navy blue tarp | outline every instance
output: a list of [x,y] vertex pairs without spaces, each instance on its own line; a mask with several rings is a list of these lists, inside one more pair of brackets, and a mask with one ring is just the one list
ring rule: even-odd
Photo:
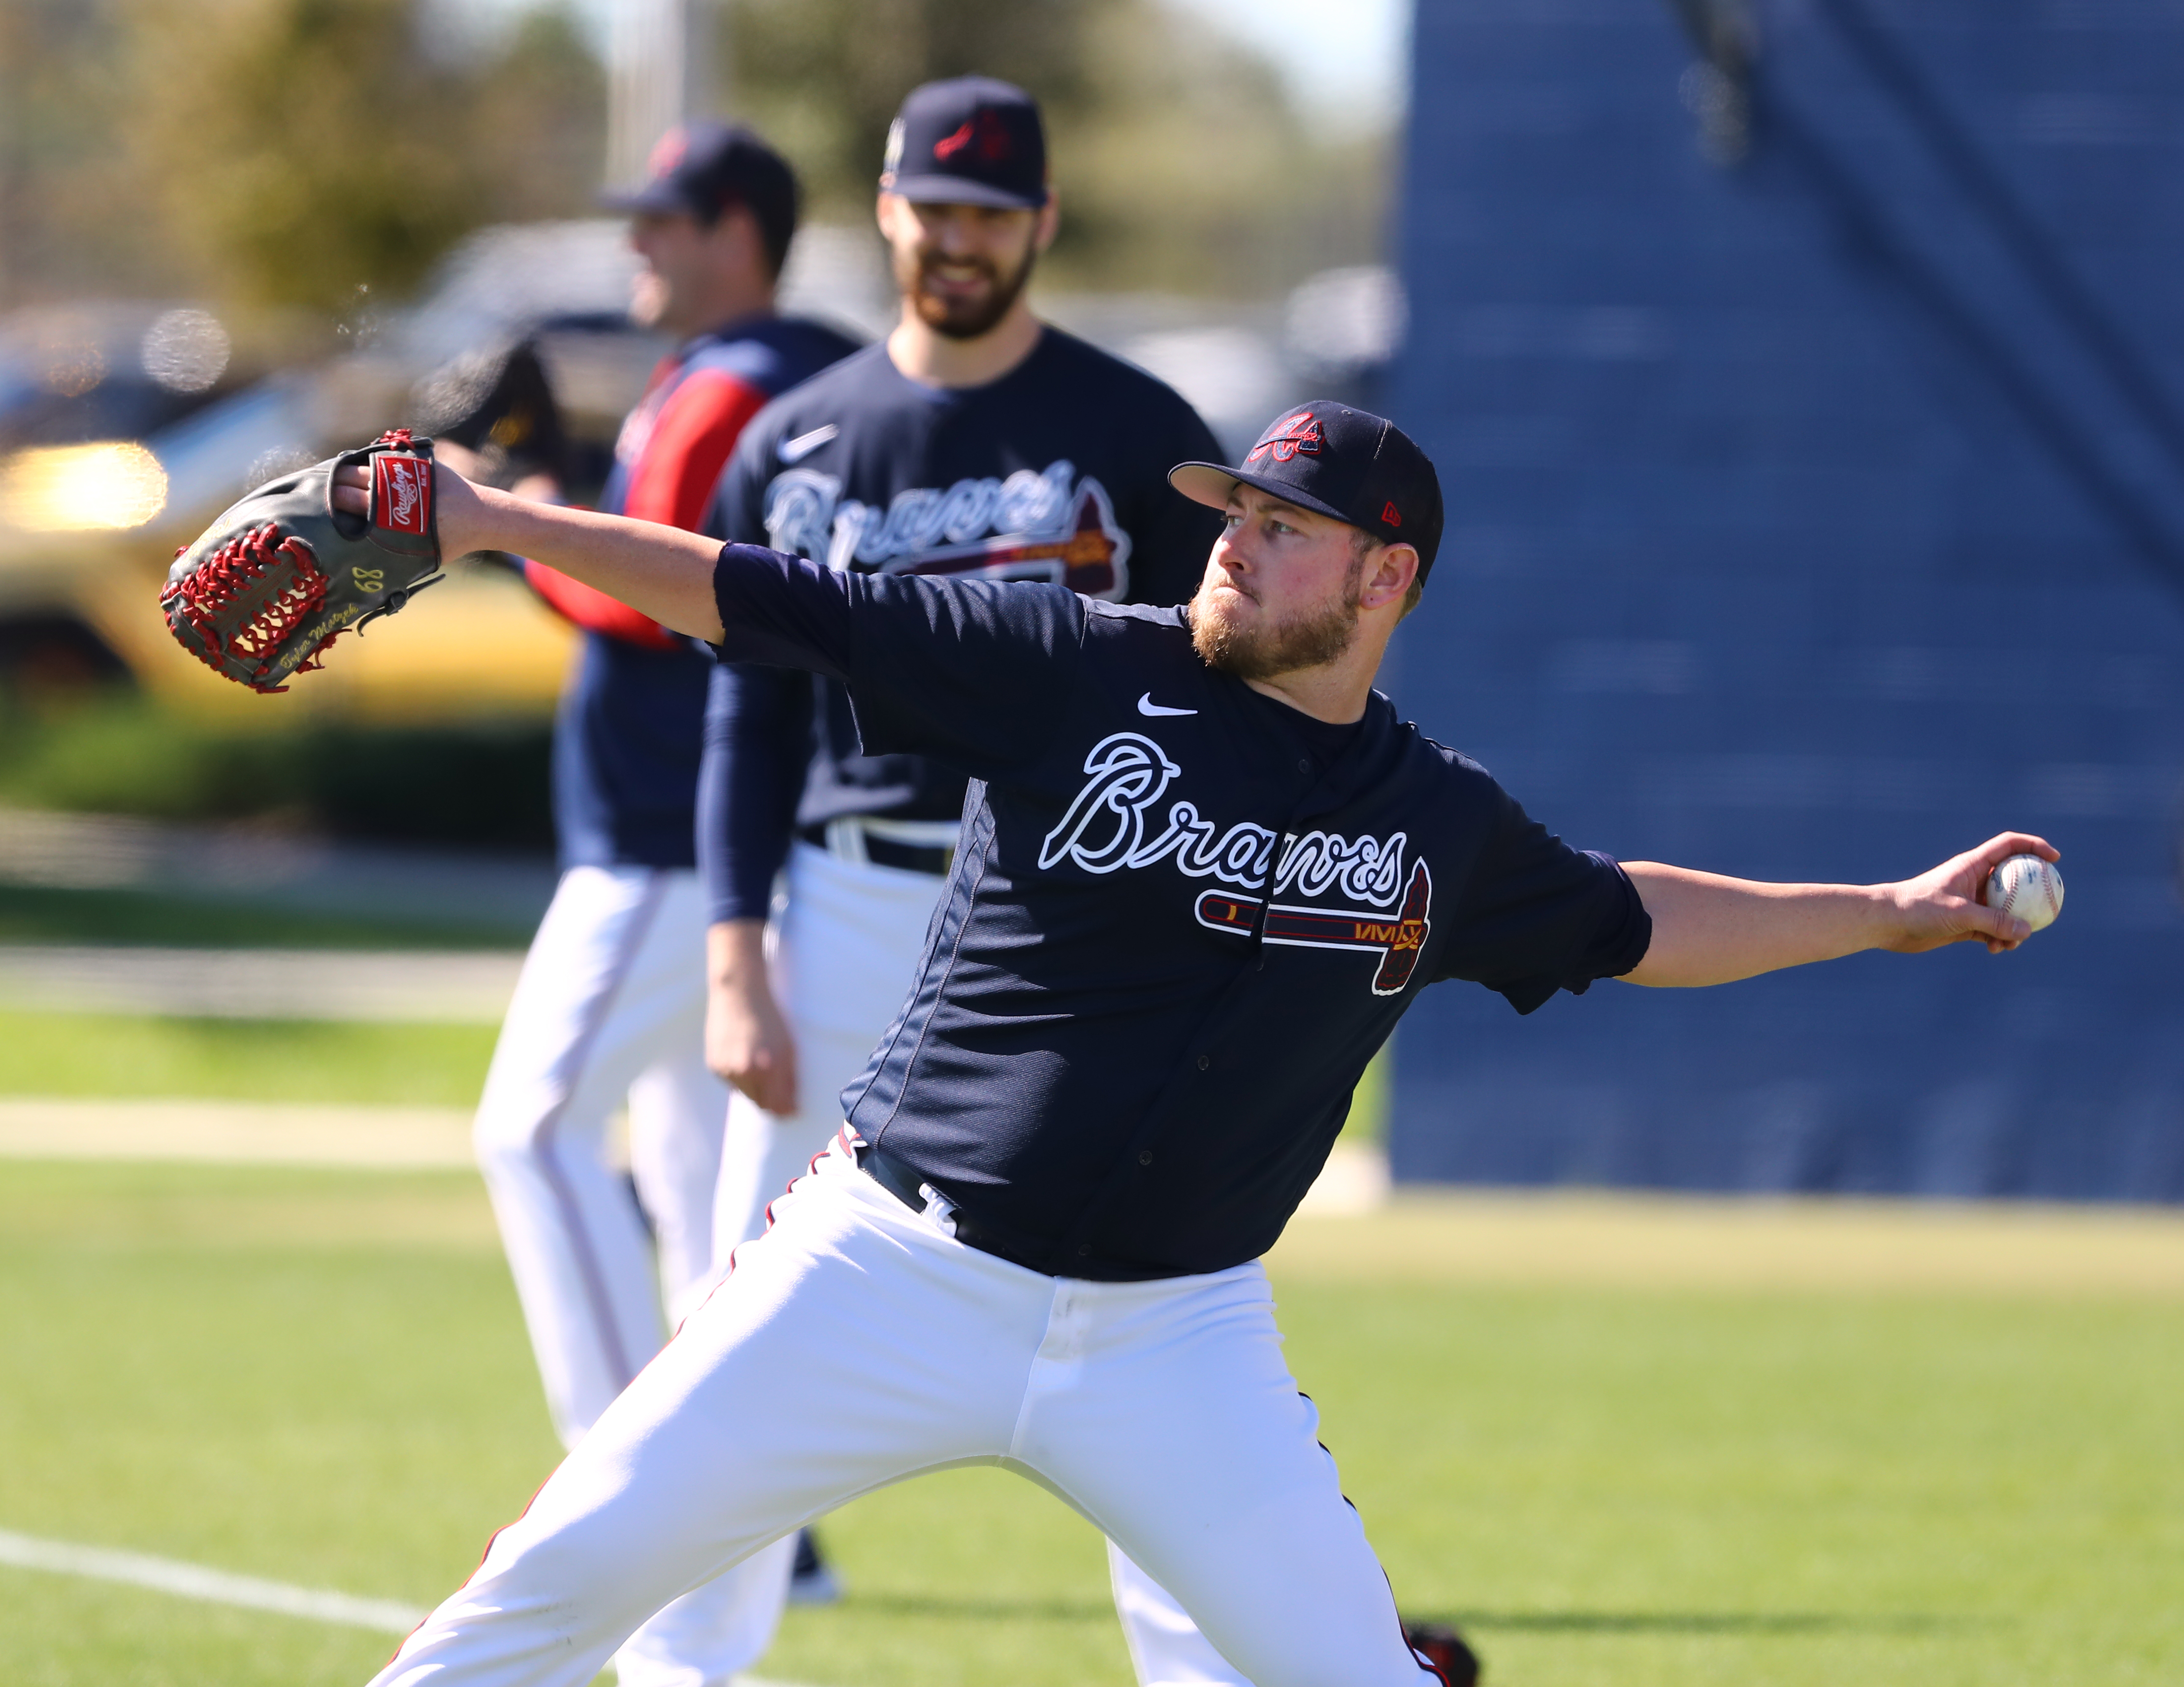
[[1444,986],[1411,1014],[1397,1042],[1393,1165],[1406,1180],[2184,1199],[2184,920],[2176,891],[2184,704],[2184,14],[2157,3],[1808,0],[1756,8],[1750,77],[1734,42],[1703,65],[1675,6],[1639,0],[1420,0],[1400,243],[1412,322],[1389,402],[1442,466],[1451,530],[1424,606],[1401,634],[1391,685],[1404,712],[1481,759],[1538,815],[1578,845],[1757,877],[1875,880],[1904,875],[2009,825],[2044,832],[2066,852],[2064,919],[2014,956],[1869,957],[1713,992],[1662,993],[1606,983],[1521,1021],[1484,992]]

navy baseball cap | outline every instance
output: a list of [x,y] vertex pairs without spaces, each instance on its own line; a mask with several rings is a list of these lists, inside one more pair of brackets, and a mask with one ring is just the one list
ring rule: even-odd
[[1239,483],[1360,528],[1386,543],[1410,543],[1418,552],[1420,580],[1430,571],[1442,533],[1445,511],[1436,472],[1427,455],[1390,421],[1330,400],[1317,399],[1286,411],[1265,430],[1239,466],[1190,461],[1170,470],[1170,483],[1194,500],[1221,510]]
[[1022,89],[994,79],[969,76],[924,84],[906,96],[889,130],[880,187],[911,201],[1037,209],[1048,203],[1046,146],[1037,102]]
[[777,267],[794,232],[799,210],[796,177],[785,159],[754,131],[742,126],[702,120],[673,127],[655,144],[648,163],[648,181],[637,189],[603,193],[599,202],[611,211],[688,214],[701,223],[712,224],[729,206],[739,204],[751,210]]

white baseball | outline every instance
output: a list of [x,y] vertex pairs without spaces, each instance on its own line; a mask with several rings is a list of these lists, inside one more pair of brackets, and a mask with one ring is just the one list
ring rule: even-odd
[[1986,885],[1987,905],[2026,922],[2035,932],[2053,923],[2063,905],[2064,891],[2061,876],[2053,864],[2033,854],[2019,854],[2003,860],[1992,872]]

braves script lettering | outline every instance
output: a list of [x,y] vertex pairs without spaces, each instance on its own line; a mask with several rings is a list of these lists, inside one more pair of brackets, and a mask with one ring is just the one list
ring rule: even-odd
[[814,468],[792,467],[775,478],[767,488],[764,520],[773,548],[819,560],[838,573],[857,569],[1061,584],[1087,595],[1117,600],[1126,595],[1131,540],[1116,520],[1111,499],[1098,479],[1078,476],[1066,458],[1039,472],[1022,469],[1007,477],[964,478],[944,489],[911,488],[896,493],[884,507],[842,497],[841,478]]
[[[1366,950],[1384,956],[1373,986],[1375,994],[1396,994],[1407,983],[1429,926],[1430,875],[1420,859],[1406,879],[1407,833],[1397,831],[1384,840],[1316,830],[1290,837],[1268,882],[1276,835],[1264,825],[1240,821],[1222,830],[1186,799],[1168,805],[1164,828],[1153,833],[1151,815],[1183,771],[1153,739],[1128,731],[1110,735],[1095,746],[1083,765],[1088,779],[1043,841],[1038,865],[1048,869],[1066,860],[1096,874],[1147,867],[1170,857],[1184,874],[1250,888],[1259,895],[1201,892],[1194,911],[1201,925],[1246,936],[1263,924],[1264,941],[1290,946]],[[1316,897],[1328,893],[1367,905],[1365,909],[1329,909],[1274,902],[1262,922],[1262,897]],[[1400,902],[1403,904],[1392,919],[1383,913]]]
[[[1275,835],[1268,827],[1240,821],[1222,831],[1187,799],[1170,805],[1164,829],[1148,837],[1148,814],[1182,771],[1152,739],[1124,731],[1100,740],[1084,761],[1088,781],[1043,843],[1039,865],[1048,869],[1066,859],[1095,874],[1148,867],[1172,856],[1183,874],[1257,889],[1265,883]],[[1273,893],[1314,897],[1330,892],[1375,907],[1391,907],[1402,893],[1407,834],[1398,831],[1384,841],[1314,830],[1292,839],[1273,874]]]

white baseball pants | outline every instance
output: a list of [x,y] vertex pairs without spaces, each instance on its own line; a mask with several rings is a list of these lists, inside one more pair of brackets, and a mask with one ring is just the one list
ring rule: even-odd
[[[668,1319],[680,1319],[711,1282],[712,1215],[727,1087],[704,1066],[705,915],[699,877],[689,870],[580,867],[565,873],[529,952],[496,1047],[476,1120],[475,1142],[543,1381],[552,1421],[565,1446],[578,1445],[613,1399],[661,1347]],[[771,1643],[786,1590],[793,1541],[647,1623],[617,1662],[624,1687],[713,1687],[753,1664]],[[608,1152],[610,1120],[627,1103],[631,1170],[626,1178]]]
[[662,1604],[856,1495],[927,1471],[972,1464],[1001,1465],[1041,1483],[1095,1524],[1181,1599],[1207,1637],[1260,1687],[1421,1687],[1439,1679],[1405,1644],[1390,1589],[1317,1436],[1317,1414],[1286,1372],[1264,1272],[1255,1263],[1210,1275],[1127,1285],[1049,1277],[966,1247],[864,1176],[841,1140],[775,1206],[772,1228],[736,1252],[733,1270],[488,1549],[479,1571],[406,1640],[376,1687],[584,1687],[627,1635]]
[[[731,1250],[765,1229],[766,1205],[824,1151],[841,1125],[838,1095],[861,1071],[908,993],[942,882],[934,875],[846,860],[800,841],[793,846],[767,936],[772,985],[796,1039],[800,1105],[795,1115],[769,1114],[738,1091],[732,1095],[713,1226],[718,1265],[725,1271]],[[1251,1687],[1204,1639],[1171,1596],[1110,1542],[1110,1567],[1117,1608],[1141,1687]]]

